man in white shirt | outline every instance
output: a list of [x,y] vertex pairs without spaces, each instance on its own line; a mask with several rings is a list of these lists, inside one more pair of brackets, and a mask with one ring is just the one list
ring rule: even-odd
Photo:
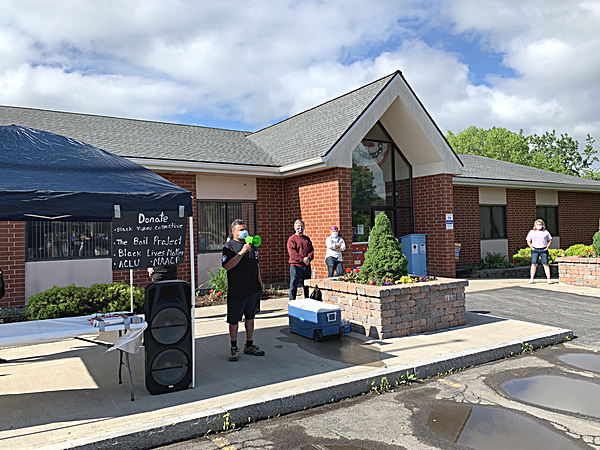
[[333,277],[335,272],[335,276],[342,276],[343,272],[342,253],[346,248],[343,238],[339,237],[339,230],[337,226],[331,226],[331,235],[325,239],[327,248],[326,253],[326,260],[325,260],[328,270],[328,277]]

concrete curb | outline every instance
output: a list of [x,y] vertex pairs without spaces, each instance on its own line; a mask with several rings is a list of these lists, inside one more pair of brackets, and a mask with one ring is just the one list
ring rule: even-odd
[[[72,441],[41,447],[40,450],[76,449],[87,450],[148,448],[194,438],[212,431],[223,431],[224,415],[229,413],[229,422],[238,426],[249,421],[262,420],[307,409],[345,398],[357,396],[370,391],[384,383],[383,378],[391,385],[396,381],[407,375],[415,375],[422,379],[450,371],[490,362],[521,353],[523,341],[514,340],[499,344],[444,356],[439,358],[420,361],[416,364],[388,367],[365,374],[352,376],[291,390],[246,401],[226,404],[220,407],[171,418]],[[571,330],[557,328],[555,331],[533,336],[526,341],[533,349],[563,342],[565,338],[574,336]]]

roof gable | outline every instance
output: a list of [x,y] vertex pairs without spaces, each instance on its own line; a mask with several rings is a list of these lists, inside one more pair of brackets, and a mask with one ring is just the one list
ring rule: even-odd
[[317,158],[324,158],[328,153],[360,117],[364,112],[396,74],[394,73],[344,95],[308,110],[248,136],[250,140],[272,155],[280,166],[284,166]]

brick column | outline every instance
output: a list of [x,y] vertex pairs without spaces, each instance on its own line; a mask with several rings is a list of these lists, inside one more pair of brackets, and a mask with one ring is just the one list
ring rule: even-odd
[[25,222],[3,221],[0,224],[0,249],[0,267],[2,268],[6,290],[4,297],[0,301],[0,307],[25,305],[26,301],[25,294]]
[[526,237],[528,233],[532,228],[533,223],[536,218],[536,198],[534,190],[506,189],[506,228],[508,243],[508,258],[510,262],[513,256],[518,250],[527,246]]
[[461,244],[459,260],[456,264],[460,267],[475,264],[478,262],[481,257],[480,223],[479,210],[479,187],[455,186],[453,188],[454,214],[454,228],[455,242]]
[[282,226],[285,242],[283,249],[285,253],[286,279],[289,279],[289,269],[286,246],[287,240],[293,233],[293,224],[296,219],[302,219],[306,226],[306,234],[310,237],[315,249],[315,258],[311,266],[316,269],[318,277],[324,277],[328,274],[325,262],[325,240],[330,233],[331,226],[336,225],[340,227],[340,235],[345,241],[348,249],[343,253],[344,266],[352,266],[352,234],[351,193],[350,168],[332,168],[283,180],[283,221]]
[[289,278],[289,270],[286,247],[287,235],[283,217],[283,179],[257,178],[257,233],[262,237],[262,242],[259,248],[259,257],[261,276],[264,282],[276,282],[285,280]]
[[562,249],[566,249],[571,246],[577,244],[582,244],[591,245],[593,239],[593,235],[598,231],[600,214],[600,194],[595,193],[558,191],[558,231],[560,239],[560,245]]
[[418,234],[427,234],[426,240],[427,244],[427,266],[431,275],[447,277],[455,277],[456,271],[454,251],[454,245],[455,239],[454,230],[446,230],[445,214],[454,212],[454,205],[452,179],[452,174],[438,174],[413,179],[414,227],[414,232]]

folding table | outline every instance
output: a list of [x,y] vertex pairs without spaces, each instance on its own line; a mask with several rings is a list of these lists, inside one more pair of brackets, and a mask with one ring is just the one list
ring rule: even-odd
[[[102,318],[103,314],[96,314],[84,316],[23,322],[0,324],[0,348],[22,346],[60,341],[75,338],[107,347],[109,351],[119,350],[120,354],[119,369],[119,381],[121,385],[121,369],[124,365],[128,371],[130,386],[131,400],[134,401],[134,395],[131,371],[129,363],[129,353],[137,353],[141,344],[143,332],[148,326],[147,322],[141,317],[125,312],[111,313],[118,314],[123,318],[123,323],[109,325]],[[87,339],[83,336],[96,336],[96,339],[101,338],[103,334],[111,331],[119,331],[119,337],[113,345],[97,340]],[[91,322],[92,317],[98,319],[98,326],[94,326]],[[125,364],[123,360],[123,353],[125,353]]]

